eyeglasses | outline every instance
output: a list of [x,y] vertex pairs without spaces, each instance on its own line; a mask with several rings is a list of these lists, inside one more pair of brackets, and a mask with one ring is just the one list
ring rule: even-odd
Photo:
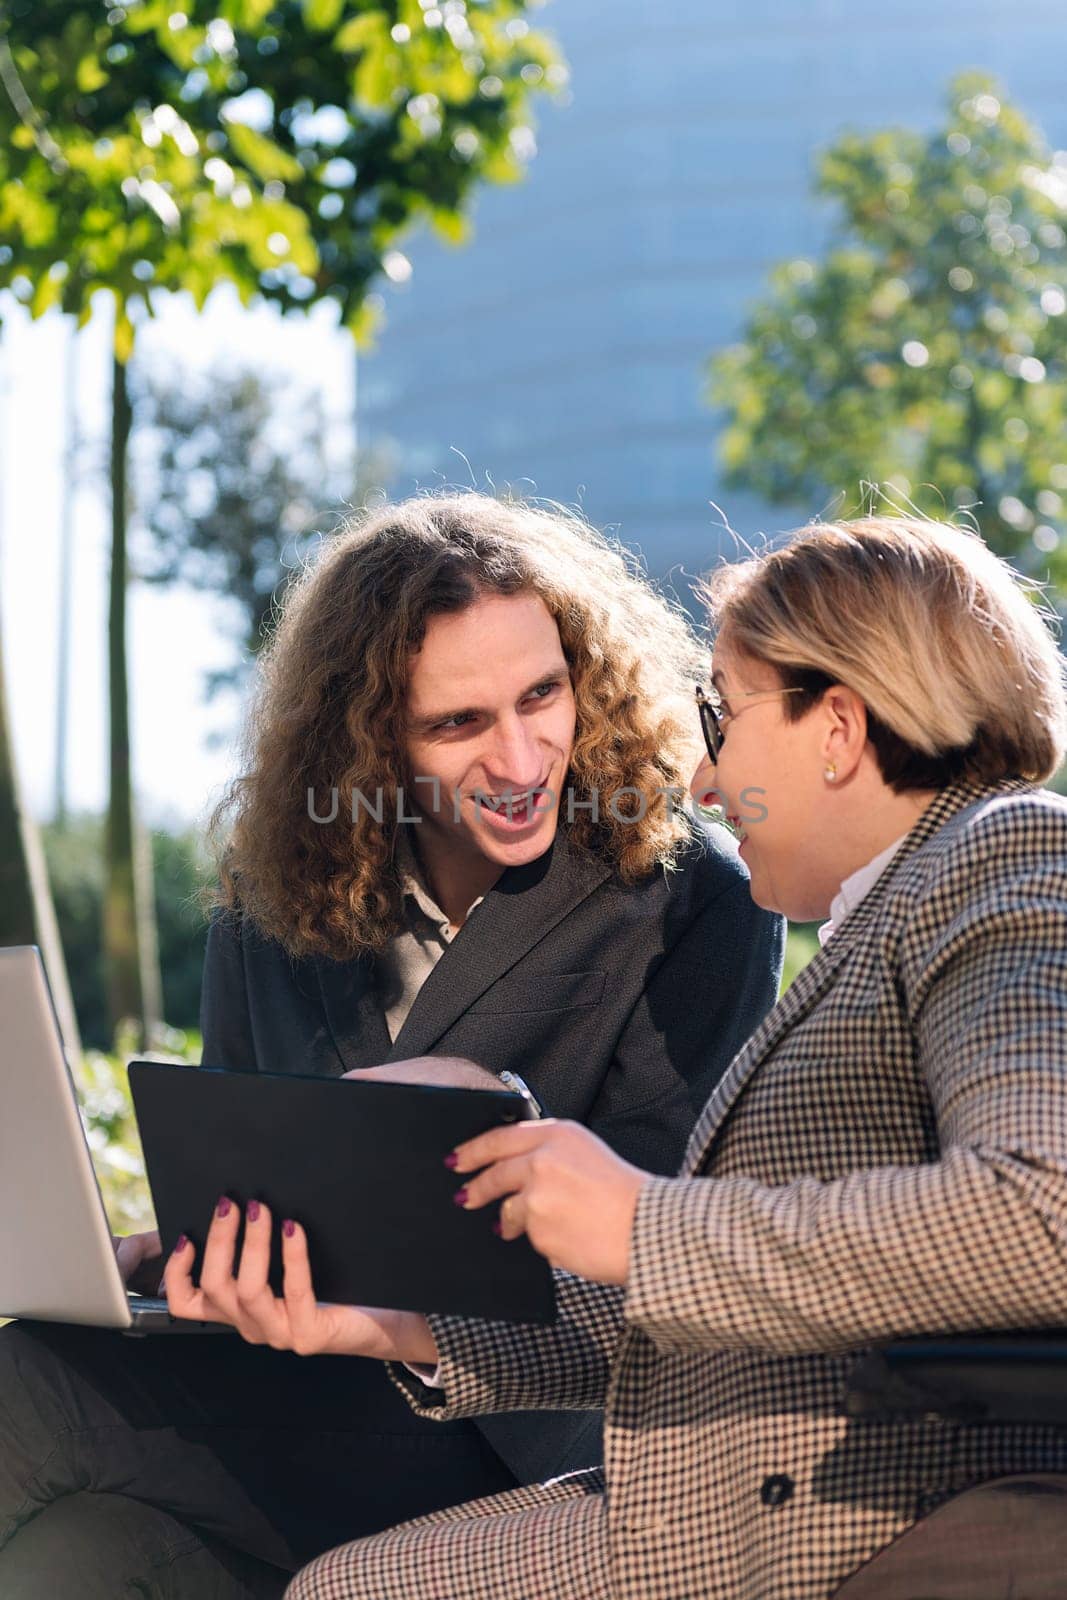
[[[739,716],[743,712],[724,713],[719,701],[710,697],[701,686],[697,684],[695,692],[703,735],[710,760],[713,764],[717,763],[726,733],[726,723]],[[733,697],[744,698],[759,695],[787,694],[804,691],[803,686],[793,686],[788,688],[769,690],[743,691]]]

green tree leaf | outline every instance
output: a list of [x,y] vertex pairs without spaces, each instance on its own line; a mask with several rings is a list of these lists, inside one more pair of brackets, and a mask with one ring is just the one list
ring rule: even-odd
[[345,22],[338,30],[333,40],[333,47],[337,52],[354,54],[373,44],[380,42],[388,30],[387,20],[384,13],[378,10],[365,12]]
[[303,18],[310,31],[320,33],[331,31],[336,27],[344,9],[344,0],[303,0]]
[[87,55],[79,61],[76,74],[77,87],[83,94],[90,95],[105,85],[108,80],[108,74],[103,68],[101,61],[94,55]]
[[227,137],[237,159],[263,182],[278,180],[285,182],[300,181],[304,175],[304,170],[299,161],[266,136],[237,121],[229,120],[226,124]]

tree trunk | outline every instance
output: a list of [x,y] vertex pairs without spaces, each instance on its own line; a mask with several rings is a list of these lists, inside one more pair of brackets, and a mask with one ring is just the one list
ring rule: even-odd
[[49,889],[44,859],[36,827],[22,800],[14,759],[13,744],[8,720],[2,655],[0,651],[0,946],[36,944],[41,950],[63,1039],[73,1066],[80,1054],[80,1042],[60,940]]
[[103,933],[111,1027],[134,1025],[141,1049],[148,1047],[158,1032],[160,983],[152,953],[156,947],[154,932],[145,926],[151,899],[146,890],[146,852],[138,847],[131,769],[126,605],[128,582],[127,532],[128,528],[128,449],[132,420],[125,362],[113,356],[112,421],[110,463],[112,535],[108,625],[109,749],[109,798],[107,818]]
[[36,943],[36,923],[33,888],[27,856],[24,846],[23,809],[18,789],[3,684],[3,664],[0,660],[0,945]]
[[54,819],[60,829],[67,823],[67,753],[69,716],[70,640],[73,592],[74,522],[76,488],[77,432],[78,332],[76,321],[69,317],[66,333],[64,384],[64,436],[60,511],[59,606],[59,623],[57,679]]

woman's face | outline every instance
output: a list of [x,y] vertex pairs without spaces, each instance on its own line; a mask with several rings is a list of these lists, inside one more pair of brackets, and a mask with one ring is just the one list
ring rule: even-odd
[[741,834],[740,854],[750,872],[752,898],[761,906],[804,922],[824,915],[838,882],[829,868],[819,830],[826,832],[824,758],[820,751],[827,730],[818,704],[795,723],[787,722],[782,687],[773,668],[731,649],[728,641],[720,640],[714,652],[712,682],[722,704],[724,740],[717,764],[705,757],[694,776],[690,791],[700,804],[719,805]]

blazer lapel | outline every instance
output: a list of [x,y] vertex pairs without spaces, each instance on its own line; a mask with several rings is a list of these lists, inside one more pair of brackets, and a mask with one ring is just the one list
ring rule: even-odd
[[689,1141],[681,1171],[692,1176],[705,1165],[718,1132],[749,1078],[783,1038],[812,1008],[830,986],[839,967],[875,921],[899,867],[953,815],[979,799],[998,793],[1010,793],[1033,786],[1022,780],[1013,780],[992,788],[963,783],[948,786],[938,794],[918,820],[876,883],[828,942],[813,957],[732,1062],[700,1116]]
[[[693,1175],[703,1166],[715,1137],[748,1080],[781,1039],[811,1008],[823,994],[847,954],[851,939],[846,941],[842,934],[836,936],[815,955],[735,1057],[705,1106],[691,1134],[682,1167],[683,1174]],[[863,909],[864,900],[856,913]]]
[[360,956],[344,962],[318,957],[315,963],[328,1027],[344,1071],[376,1065],[387,1059],[390,1048],[389,1034],[373,979],[374,960],[372,956]]
[[429,975],[387,1057],[391,1061],[428,1053],[470,1005],[512,968],[588,895],[611,875],[611,866],[572,847],[558,832],[552,848],[536,861],[521,867],[507,869],[466,923]]

